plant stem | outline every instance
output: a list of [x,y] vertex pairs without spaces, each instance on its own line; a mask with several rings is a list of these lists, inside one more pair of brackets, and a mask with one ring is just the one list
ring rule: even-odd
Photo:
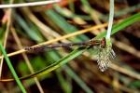
[[61,1],[59,0],[52,0],[48,1],[43,1],[33,2],[27,3],[13,4],[4,4],[0,5],[0,9],[5,8],[14,8],[23,7],[36,6],[50,4],[55,3]]
[[106,39],[110,39],[110,38],[112,27],[114,14],[114,0],[110,0],[110,9],[109,18],[109,22],[106,36]]

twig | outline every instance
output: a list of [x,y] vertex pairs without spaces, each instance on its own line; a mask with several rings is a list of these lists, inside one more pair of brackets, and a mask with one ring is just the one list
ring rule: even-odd
[[33,2],[27,3],[13,4],[4,4],[0,5],[0,9],[7,8],[16,8],[23,7],[36,6],[49,4],[59,2],[61,0],[51,0],[49,1],[45,1]]

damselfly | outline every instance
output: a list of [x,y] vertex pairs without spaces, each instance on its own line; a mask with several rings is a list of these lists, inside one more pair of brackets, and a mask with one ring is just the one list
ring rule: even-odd
[[93,40],[95,39],[83,42],[71,43],[63,43],[55,44],[43,45],[36,47],[27,47],[24,49],[28,51],[26,52],[43,52],[48,51],[62,47],[65,48],[71,48],[75,46],[77,46],[81,48],[87,48],[85,47],[91,48],[95,46],[99,46],[102,45],[102,47],[105,47],[105,39],[99,40]]
[[60,47],[67,48],[72,48],[74,46],[78,46],[79,49],[84,48],[93,48],[95,45],[97,48],[97,57],[98,55],[97,60],[98,58],[97,62],[99,66],[99,68],[101,71],[105,71],[108,67],[111,62],[110,59],[110,55],[113,59],[115,55],[115,54],[112,49],[108,51],[106,45],[106,41],[104,37],[103,39],[99,40],[92,39],[92,40],[87,41],[83,42],[71,43],[64,43],[56,44],[44,45],[37,47],[27,47],[24,49],[28,51],[26,52],[40,52],[49,51]]

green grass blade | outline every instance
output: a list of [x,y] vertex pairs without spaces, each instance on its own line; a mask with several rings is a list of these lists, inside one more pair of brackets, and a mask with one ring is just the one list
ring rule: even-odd
[[[65,70],[68,75],[69,76],[74,80],[75,80],[80,87],[87,93],[93,93],[91,89],[87,86],[85,82],[83,82],[79,76],[77,76],[75,72],[70,68],[66,65],[65,65],[61,68],[64,68],[64,72]],[[57,72],[58,80],[59,80],[62,87],[65,92],[66,93],[71,93],[72,89],[71,90],[71,85],[61,76],[59,72],[61,71],[58,71],[60,70],[56,71]],[[51,55],[51,58],[55,60],[53,61],[56,61],[60,59],[60,56],[55,53],[56,54]]]
[[36,28],[32,29],[33,27],[32,28],[33,24],[32,26],[30,24],[30,28],[28,22],[26,22],[23,18],[16,14],[16,11],[14,14],[15,19],[17,22],[24,30],[27,34],[28,36],[29,34],[29,37],[33,40],[40,42],[43,40],[41,39],[39,33],[36,33],[38,32],[34,29]]
[[[138,14],[135,14],[132,16],[128,18],[117,24],[113,26],[111,35],[112,35],[120,31],[130,25],[136,22],[140,21],[140,13],[136,13]],[[97,39],[105,37],[106,33],[106,31],[104,31],[104,32],[95,37]]]
[[[83,51],[81,50],[75,50],[73,51],[68,55],[65,57],[64,57],[57,62],[56,62],[42,70],[38,72],[39,75],[43,75],[52,71],[58,68],[67,63],[71,60],[75,58],[75,56],[77,56],[83,53]],[[36,72],[36,74],[37,74],[37,73]]]
[[[56,72],[57,78],[58,76],[58,82],[59,80],[62,90],[63,88],[64,93],[72,93],[72,85],[68,80],[64,78],[62,74],[60,69],[59,68]],[[71,78],[70,76],[69,78]]]
[[68,55],[65,57],[64,57],[58,61],[54,63],[53,63],[49,66],[48,66],[45,68],[34,73],[21,78],[19,79],[23,80],[28,79],[34,77],[40,77],[49,73],[52,71],[56,70],[58,68],[67,63],[76,57],[84,52],[83,50],[75,50],[73,51]]
[[93,93],[93,91],[87,86],[85,82],[84,83],[82,79],[80,79],[80,78],[70,67],[66,66],[64,66],[65,71],[69,74],[67,75],[70,75],[72,78],[73,76],[73,78],[79,85],[86,93]]
[[19,79],[17,74],[16,73],[10,61],[10,60],[6,54],[6,52],[4,48],[0,42],[0,48],[4,56],[8,66],[12,74],[18,85],[22,92],[22,93],[26,93],[26,91],[23,85],[22,84],[22,83]]
[[[60,15],[53,10],[49,10],[44,13],[56,24],[56,25],[66,33],[72,33],[78,30],[76,27],[70,24],[65,20],[67,19],[65,19]],[[84,35],[79,35],[81,36],[76,36],[78,37],[74,38],[74,41],[79,42],[82,40],[88,40],[88,38]],[[57,7],[58,7],[58,6],[57,5]]]

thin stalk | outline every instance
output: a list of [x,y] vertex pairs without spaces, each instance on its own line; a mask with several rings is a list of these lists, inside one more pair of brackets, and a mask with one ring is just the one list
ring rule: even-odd
[[114,14],[114,0],[110,0],[110,9],[109,18],[109,22],[106,36],[106,39],[110,39],[112,27]]
[[0,9],[5,8],[16,8],[23,7],[36,6],[50,4],[55,3],[61,1],[59,0],[52,0],[48,1],[44,1],[32,2],[26,3],[12,4],[4,4],[0,5]]

